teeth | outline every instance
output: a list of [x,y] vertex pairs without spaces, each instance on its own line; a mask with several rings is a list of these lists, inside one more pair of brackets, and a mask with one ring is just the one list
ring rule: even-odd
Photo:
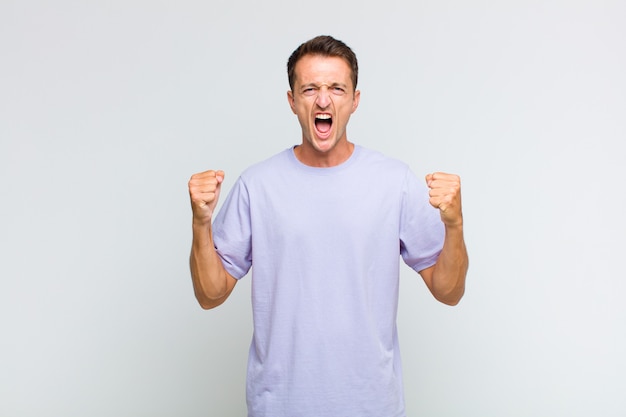
[[318,114],[317,116],[316,114],[316,119],[326,120],[331,119],[331,116],[327,114]]

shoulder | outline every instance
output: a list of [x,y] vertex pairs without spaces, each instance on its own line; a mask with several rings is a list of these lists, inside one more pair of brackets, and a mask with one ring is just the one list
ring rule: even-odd
[[373,184],[382,184],[387,188],[398,191],[404,195],[408,193],[421,196],[428,196],[428,189],[425,182],[417,176],[409,164],[397,158],[388,156],[378,151],[361,147],[360,165],[365,169],[372,173]]
[[243,182],[248,182],[258,178],[267,178],[268,176],[279,175],[289,169],[290,165],[291,165],[289,156],[290,148],[288,148],[266,159],[256,163],[248,167],[241,173],[240,178]]
[[361,167],[370,170],[375,170],[382,176],[399,176],[404,177],[411,171],[409,165],[399,159],[388,156],[379,151],[357,145],[358,157],[358,162]]

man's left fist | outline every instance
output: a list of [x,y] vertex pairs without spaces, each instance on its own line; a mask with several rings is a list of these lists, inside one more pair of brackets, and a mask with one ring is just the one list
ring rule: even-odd
[[434,207],[440,210],[441,219],[446,226],[462,226],[461,190],[460,177],[457,175],[438,172],[426,175],[426,183],[429,188],[430,204]]

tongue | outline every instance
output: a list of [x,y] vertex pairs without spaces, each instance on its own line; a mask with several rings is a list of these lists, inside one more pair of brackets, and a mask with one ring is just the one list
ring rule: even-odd
[[317,121],[316,122],[316,126],[319,132],[324,133],[326,133],[330,131],[332,123],[328,120],[319,120]]

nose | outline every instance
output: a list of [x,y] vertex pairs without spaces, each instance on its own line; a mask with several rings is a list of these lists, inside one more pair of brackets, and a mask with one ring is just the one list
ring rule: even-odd
[[323,109],[328,107],[330,105],[331,101],[330,94],[327,86],[323,85],[318,91],[318,94],[316,99],[316,103],[319,107]]

